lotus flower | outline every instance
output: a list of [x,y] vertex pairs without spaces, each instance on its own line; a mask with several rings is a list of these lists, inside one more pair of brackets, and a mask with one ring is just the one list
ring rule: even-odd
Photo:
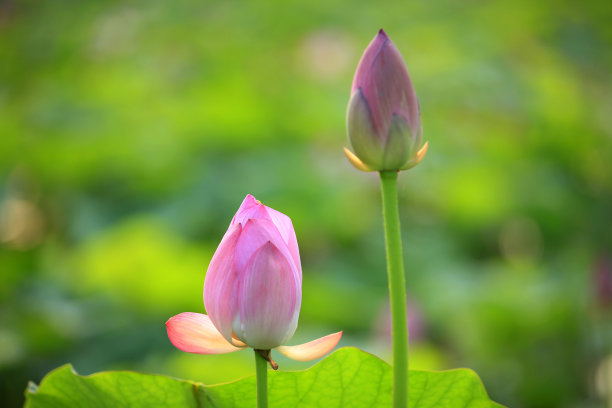
[[262,204],[251,195],[247,195],[231,222],[209,265],[204,285],[204,305],[209,315],[197,313],[182,313],[169,319],[166,324],[170,341],[182,351],[201,354],[216,354],[232,352],[247,347],[257,349],[276,370],[275,363],[271,360],[269,350],[274,348],[287,357],[300,361],[307,361],[322,357],[333,349],[340,339],[342,332],[335,333],[301,345],[293,346],[283,346],[293,335],[297,326],[302,294],[302,274],[297,240],[290,218],[283,214]]
[[345,152],[350,162],[360,170],[369,171],[403,170],[416,166],[423,158],[427,150],[427,143],[421,147],[422,131],[418,101],[405,64],[398,50],[382,28],[366,49],[357,67],[352,86],[350,99],[347,110],[347,133],[354,153],[345,148]]

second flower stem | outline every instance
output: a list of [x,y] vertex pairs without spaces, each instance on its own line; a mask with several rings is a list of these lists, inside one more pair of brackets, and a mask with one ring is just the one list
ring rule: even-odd
[[260,354],[259,350],[254,350],[255,357],[256,375],[256,390],[257,408],[268,408],[267,387],[267,367],[268,363],[264,357]]
[[408,339],[405,282],[400,225],[398,204],[397,183],[398,171],[380,171],[384,228],[386,249],[387,267],[392,320],[393,376],[393,408],[406,408],[408,404]]

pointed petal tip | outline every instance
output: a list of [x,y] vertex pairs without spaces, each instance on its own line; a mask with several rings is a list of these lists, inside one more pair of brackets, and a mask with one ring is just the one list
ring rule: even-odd
[[282,346],[276,347],[276,350],[287,357],[297,361],[309,361],[320,358],[332,351],[332,350],[338,343],[342,337],[343,331],[340,331],[300,345],[292,346]]
[[428,140],[415,155],[411,160],[409,160],[407,164],[399,170],[407,170],[414,167],[420,163],[422,161],[426,154],[428,149],[429,144]]
[[244,221],[250,217],[256,210],[258,204],[261,204],[252,194],[247,194],[241,203],[230,224],[231,225],[238,223],[244,224]]
[[417,153],[416,156],[417,162],[416,164],[420,163],[425,156],[427,152],[429,144],[429,143],[427,140],[422,147]]
[[386,39],[388,39],[389,38],[387,34],[386,33],[383,28],[379,28],[381,29],[379,30],[378,35],[382,36]]
[[246,206],[250,207],[259,204],[261,204],[262,203],[253,196],[254,195],[248,194],[245,197],[241,206]]
[[347,158],[352,165],[359,170],[366,172],[370,172],[375,171],[362,162],[355,154],[345,147],[343,148],[344,152]]

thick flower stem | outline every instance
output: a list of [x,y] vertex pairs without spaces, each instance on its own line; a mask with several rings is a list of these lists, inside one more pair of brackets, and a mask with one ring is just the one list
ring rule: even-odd
[[393,358],[393,408],[406,408],[408,404],[408,340],[405,281],[399,216],[397,186],[398,171],[380,171],[382,195],[383,215],[386,248],[387,268],[392,320]]
[[256,375],[256,390],[257,408],[268,408],[267,389],[267,367],[268,363],[262,355],[259,350],[254,350],[255,357]]

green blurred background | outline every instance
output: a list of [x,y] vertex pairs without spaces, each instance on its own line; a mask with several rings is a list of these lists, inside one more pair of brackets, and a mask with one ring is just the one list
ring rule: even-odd
[[[10,1],[0,1],[0,406],[19,406],[28,380],[38,382],[50,370],[69,361],[82,374],[114,368],[166,374],[212,383],[236,379],[253,372],[252,354],[246,351],[222,356],[201,356],[178,352],[167,339],[164,321],[183,311],[203,312],[201,289],[207,264],[240,202],[247,193],[292,217],[300,244],[304,273],[303,302],[299,328],[291,345],[338,330],[346,331],[340,346],[357,346],[390,360],[385,267],[377,176],[353,170],[341,152],[346,142],[344,118],[353,73],[361,53],[380,27],[384,27],[406,59],[420,101],[429,153],[422,164],[400,176],[401,212],[408,284],[413,368],[430,369],[470,367],[478,372],[493,399],[513,407],[611,407],[612,343],[612,7],[609,2],[531,1],[289,1]],[[278,358],[282,369],[302,369],[311,365]]]

